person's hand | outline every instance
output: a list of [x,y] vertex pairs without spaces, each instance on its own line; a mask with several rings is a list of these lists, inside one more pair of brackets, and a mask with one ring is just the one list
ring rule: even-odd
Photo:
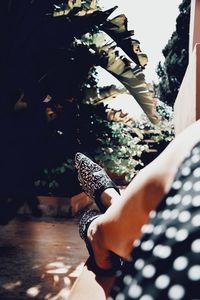
[[107,248],[105,243],[104,238],[100,229],[101,217],[100,215],[99,217],[92,221],[92,222],[89,227],[87,232],[87,236],[93,250],[95,262],[96,262],[97,266],[101,268],[102,269],[111,269],[113,266],[110,257],[111,257],[111,253]]

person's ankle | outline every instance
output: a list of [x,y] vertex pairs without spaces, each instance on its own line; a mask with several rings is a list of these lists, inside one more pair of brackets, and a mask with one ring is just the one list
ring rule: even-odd
[[95,219],[90,225],[88,229],[88,233],[87,234],[94,251],[98,248],[98,250],[103,249],[103,250],[107,249],[107,251],[112,252],[118,255],[123,258],[127,259],[132,249],[133,242],[131,238],[131,240],[127,240],[122,234],[121,236],[120,228],[116,228],[115,223],[112,221],[108,221],[106,217],[106,214],[102,214],[102,215]]
[[100,197],[100,199],[104,205],[108,208],[111,205],[116,201],[119,201],[120,197],[121,197],[117,191],[115,189],[111,188],[106,188],[108,189],[104,190]]
[[100,215],[100,216],[92,221],[88,228],[87,233],[87,237],[89,241],[93,251],[94,255],[95,261],[98,267],[99,267],[106,270],[106,269],[110,269],[113,267],[112,264],[109,259],[110,251],[106,249],[106,247],[104,241],[103,231],[101,229],[101,217],[104,215]]

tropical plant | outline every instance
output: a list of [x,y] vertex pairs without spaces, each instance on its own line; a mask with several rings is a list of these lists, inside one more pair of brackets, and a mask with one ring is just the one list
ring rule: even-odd
[[173,112],[171,107],[160,101],[158,101],[157,108],[161,117],[161,121],[159,124],[155,125],[149,122],[145,115],[137,122],[135,122],[134,126],[139,129],[143,135],[148,131],[149,133],[149,137],[153,140],[159,145],[159,143],[164,141],[164,142],[168,143],[174,139],[174,131],[173,116]]
[[[157,101],[157,111],[158,111],[162,121],[156,125],[152,124],[144,114],[139,120],[135,121],[133,119],[127,123],[127,115],[117,110],[118,116],[109,124],[113,131],[112,139],[107,141],[100,149],[97,149],[95,156],[96,160],[100,162],[110,174],[112,177],[114,174],[114,179],[118,180],[119,184],[128,184],[133,177],[148,163],[161,153],[168,143],[172,141],[174,137],[173,114],[172,108],[158,100]],[[118,117],[122,114],[122,117]]]
[[112,135],[110,139],[103,143],[100,149],[96,148],[95,157],[96,161],[104,167],[113,179],[117,184],[126,185],[136,175],[137,171],[143,167],[144,165],[140,158],[143,152],[148,151],[148,145],[143,144],[141,140],[130,125],[125,124],[122,122],[117,122],[109,122],[109,126],[111,127],[112,131]]
[[[138,102],[152,122],[157,123],[159,119],[152,96],[149,92],[142,71],[147,62],[147,57],[141,52],[139,42],[132,38],[133,32],[127,30],[127,20],[124,14],[109,20],[110,15],[116,8],[103,11],[98,7],[96,1],[92,0],[83,1],[79,0],[62,2],[57,0],[52,1],[12,0],[7,3],[3,2],[1,6],[1,25],[2,46],[0,50],[1,64],[1,84],[0,104],[2,117],[0,121],[2,127],[7,129],[1,133],[1,141],[3,145],[1,149],[0,162],[3,171],[1,179],[2,185],[1,194],[28,194],[41,193],[33,185],[33,181],[38,182],[41,170],[51,169],[56,175],[58,165],[62,174],[66,159],[72,159],[75,151],[80,148],[80,136],[88,135],[88,131],[83,134],[79,125],[82,118],[83,86],[93,65],[99,65],[103,67],[114,76],[121,81]],[[84,36],[88,33],[95,34],[100,31],[107,33],[115,43],[100,45],[91,38],[92,44]],[[130,57],[128,59],[119,54],[116,44]],[[55,187],[57,183],[49,183],[51,187]],[[12,144],[12,151],[8,150]]]

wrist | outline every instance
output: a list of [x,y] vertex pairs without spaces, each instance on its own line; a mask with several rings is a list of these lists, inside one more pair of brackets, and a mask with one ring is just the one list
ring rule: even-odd
[[101,248],[105,249],[110,252],[112,252],[123,258],[127,259],[129,256],[132,249],[133,241],[133,236],[129,237],[127,233],[125,234],[122,232],[123,230],[121,225],[120,227],[117,220],[110,219],[109,216],[107,217],[106,213],[105,213],[93,221],[88,231],[88,236],[91,241],[92,238],[93,242],[98,243]]

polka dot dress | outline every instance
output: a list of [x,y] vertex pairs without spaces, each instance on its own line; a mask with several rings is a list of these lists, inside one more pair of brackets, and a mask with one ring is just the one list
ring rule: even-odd
[[112,290],[109,300],[123,300],[128,299],[151,300],[157,299],[162,300],[166,299],[177,300],[195,300],[200,299],[200,142],[192,150],[190,155],[184,160],[179,169],[173,183],[170,191],[161,201],[156,210],[150,212],[150,221],[142,227],[142,236],[140,240],[136,240],[134,244],[134,249],[129,260],[122,270],[118,271],[116,282]]

